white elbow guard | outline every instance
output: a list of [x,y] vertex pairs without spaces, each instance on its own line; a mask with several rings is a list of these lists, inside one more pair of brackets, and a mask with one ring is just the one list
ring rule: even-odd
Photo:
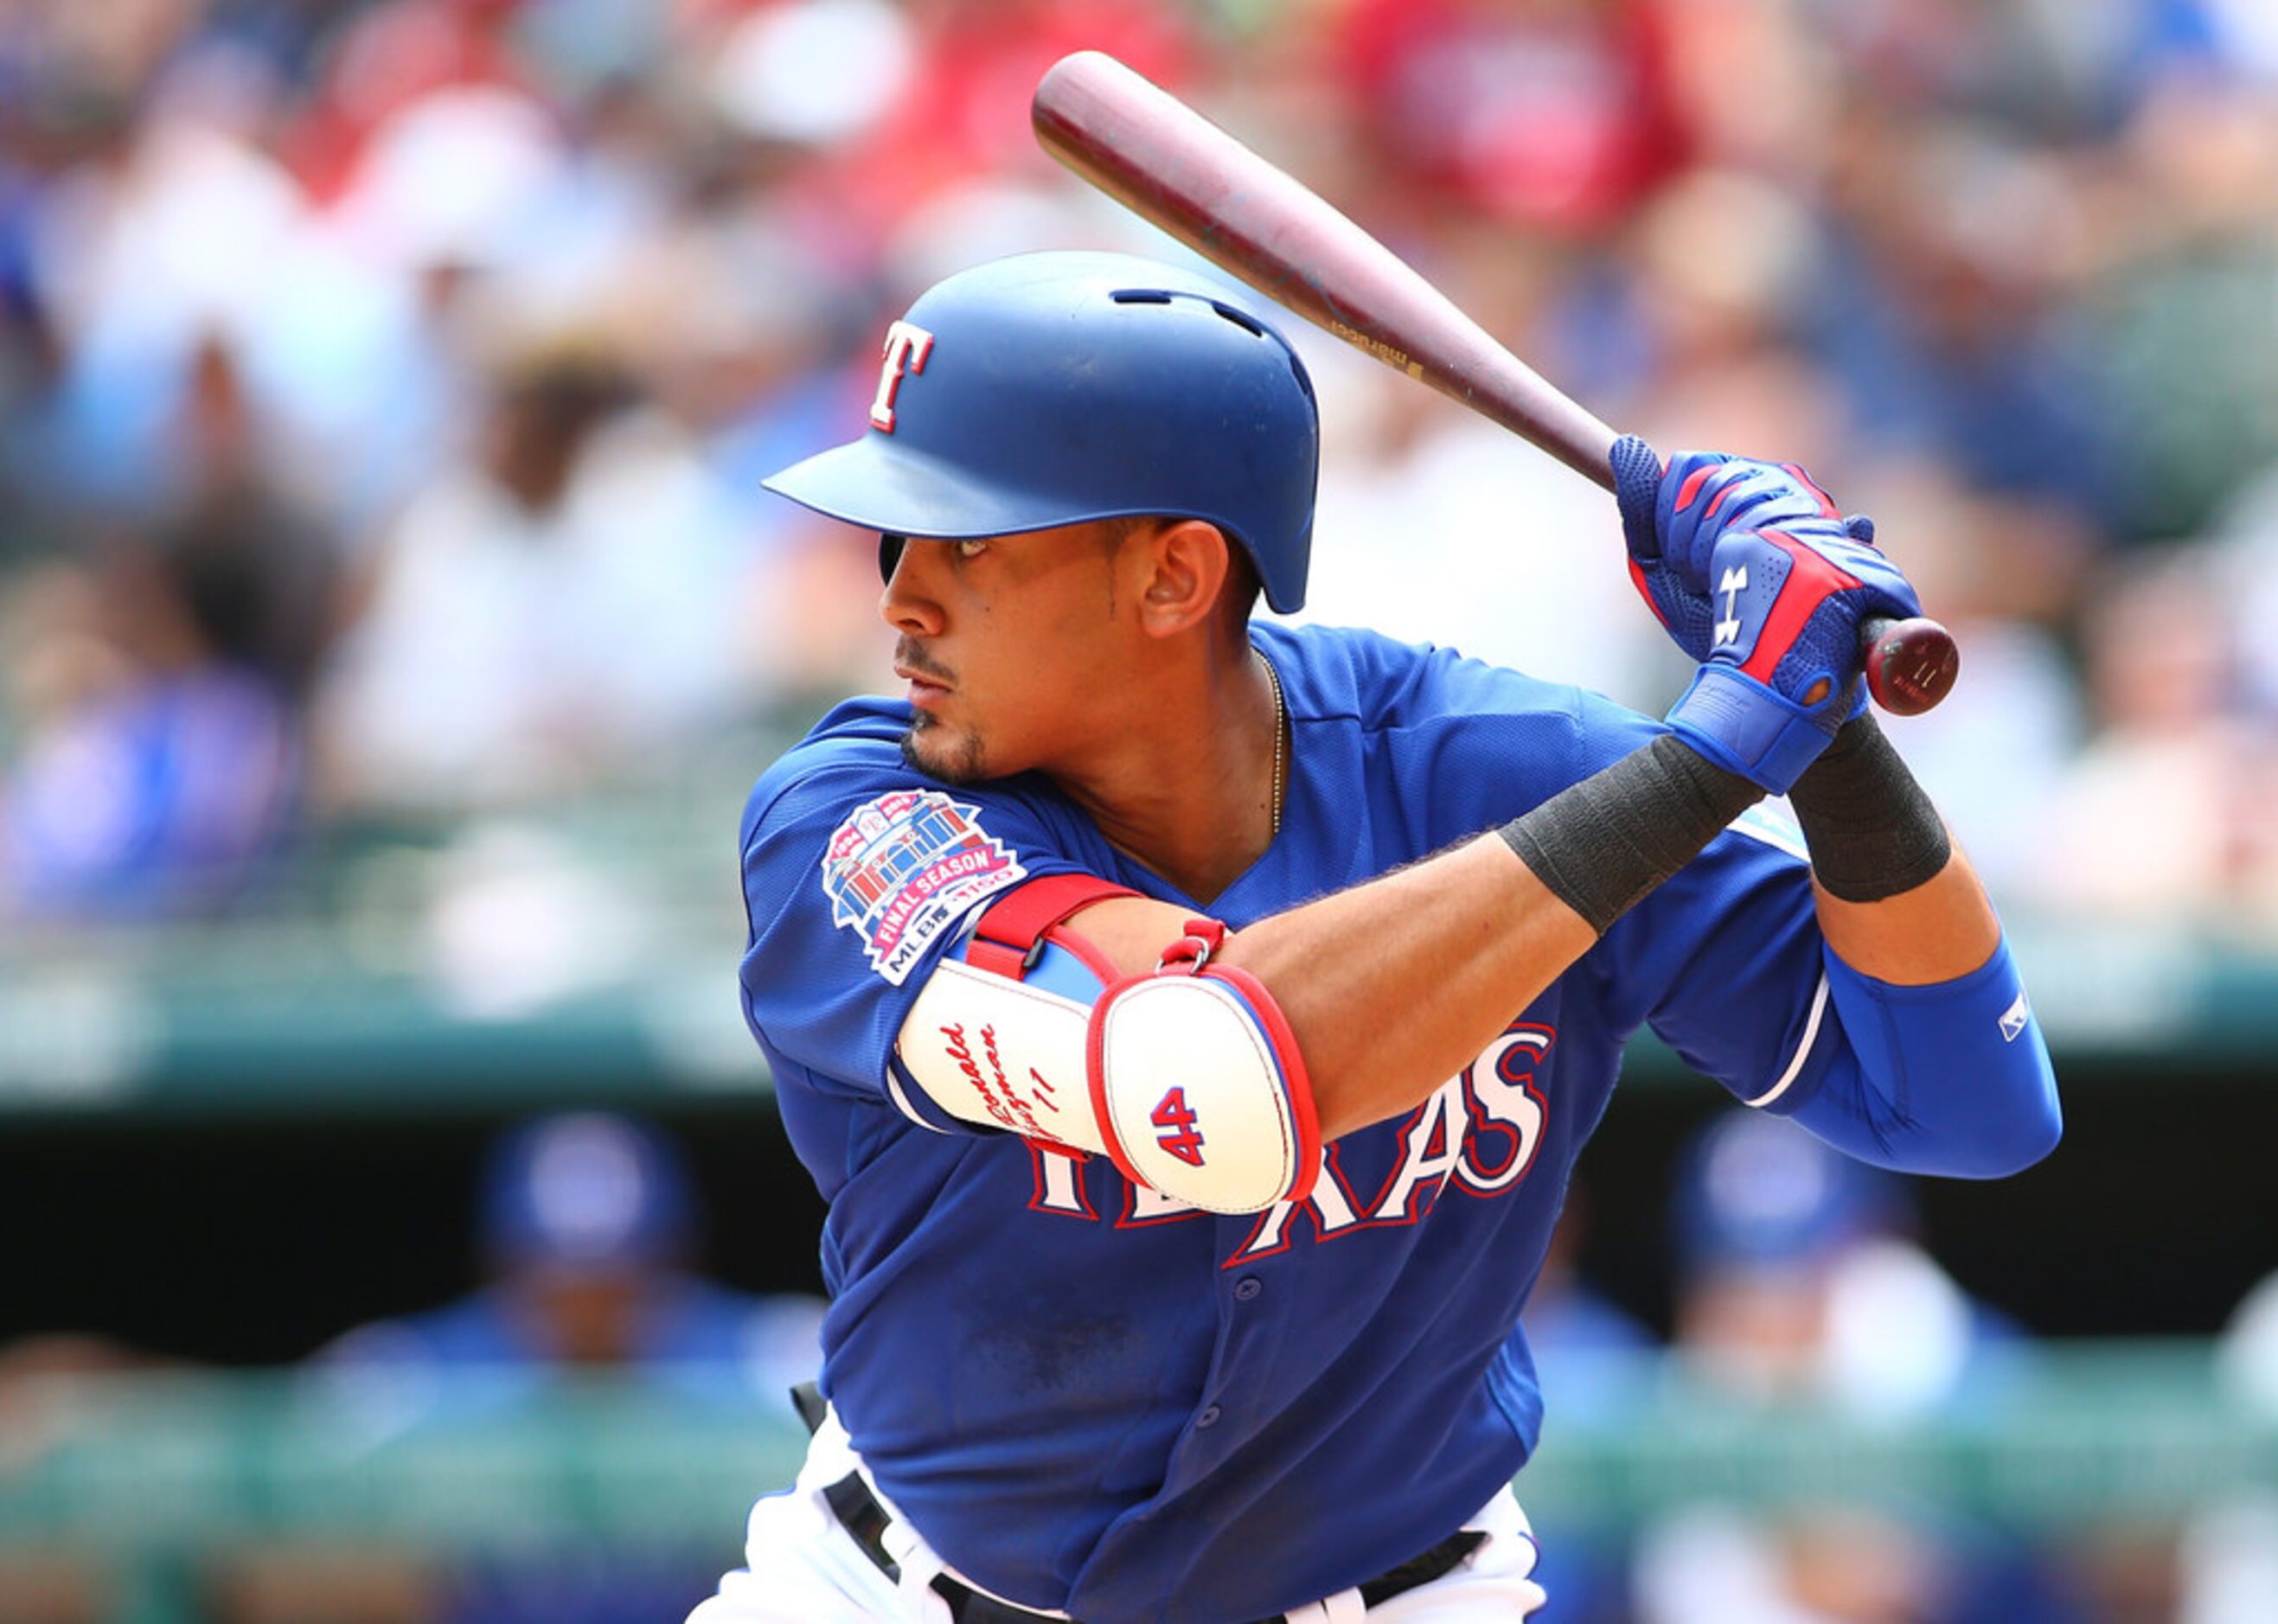
[[945,960],[929,980],[901,1033],[896,1051],[902,1069],[936,1107],[961,1121],[1004,1127],[1063,1154],[1105,1154],[1132,1180],[1211,1212],[1246,1214],[1309,1194],[1321,1162],[1319,1133],[1309,1083],[1292,1033],[1268,991],[1248,972],[1210,963],[1225,926],[1196,919],[1153,972],[1109,982],[1114,972],[1088,943],[1058,922],[1086,903],[1124,892],[1099,881],[1073,880],[1050,892],[1051,880],[1023,886],[985,916],[963,961]]
[[1089,1020],[1088,1069],[1092,1103],[1111,1156],[1128,1178],[1213,1212],[1248,1213],[1309,1196],[1320,1164],[1320,1143],[1311,1091],[1294,1036],[1268,990],[1250,973],[1210,962],[1226,932],[1221,923],[1192,919],[1154,972],[1116,983],[1096,1003]]

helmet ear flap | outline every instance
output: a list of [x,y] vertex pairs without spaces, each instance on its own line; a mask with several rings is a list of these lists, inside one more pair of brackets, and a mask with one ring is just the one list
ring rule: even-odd
[[879,538],[878,562],[883,584],[891,584],[896,568],[907,543],[906,536],[888,532],[882,532]]

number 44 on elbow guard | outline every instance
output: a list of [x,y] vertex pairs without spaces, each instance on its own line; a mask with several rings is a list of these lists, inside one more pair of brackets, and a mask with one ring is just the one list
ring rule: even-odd
[[1101,882],[1055,888],[1047,881],[1017,892],[982,917],[963,957],[939,964],[904,1025],[894,1064],[932,1106],[965,1123],[1005,1128],[1057,1153],[1106,1155],[1131,1182],[1206,1211],[1244,1214],[1307,1197],[1319,1170],[1321,1149],[1311,1093],[1296,1043],[1273,997],[1253,975],[1213,961],[1225,926],[1195,919],[1151,973],[1123,977],[1064,919],[1086,903],[1129,892]]

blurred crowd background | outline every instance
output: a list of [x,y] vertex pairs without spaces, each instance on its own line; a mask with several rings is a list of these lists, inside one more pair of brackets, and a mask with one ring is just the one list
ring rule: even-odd
[[[729,838],[744,785],[833,698],[888,680],[873,548],[759,490],[761,476],[861,426],[884,324],[935,278],[993,255],[1052,246],[1178,251],[1050,164],[1028,134],[1028,93],[1065,51],[1104,48],[1180,93],[1342,205],[1600,416],[1655,441],[1797,460],[1878,530],[1965,651],[1954,699],[1892,729],[2007,910],[2060,935],[2278,949],[2278,6],[2238,0],[0,0],[0,965],[166,976],[226,960],[424,976],[458,1018],[544,1018],[692,943],[710,955],[727,1014],[739,928]],[[1977,1424],[2031,1376],[2035,1329],[1944,1271],[1905,1193],[1811,1160],[1808,1144],[1667,1122],[1591,1196],[1587,1215],[1663,1245],[1656,1301],[1557,1274],[1538,1308],[1552,1404],[1581,1448],[1638,1414],[1732,1414],[1799,1394],[1875,1428]],[[570,1150],[500,1140],[479,1187],[401,1197],[467,1217],[455,1308],[325,1280],[282,1330],[187,1337],[0,1310],[12,1351],[0,1379],[205,1357],[312,1361],[287,1392],[364,1445],[543,1400],[506,1369],[662,1369],[661,1389],[730,1408],[801,1367],[809,1257],[776,1269],[791,1290],[730,1299],[693,1274],[692,1178],[655,1127],[591,1115],[548,1120]],[[2278,1491],[2265,1483],[2159,1525],[2033,1537],[1906,1501],[1828,1502],[1782,1521],[1719,1506],[1551,1540],[1555,1620],[1785,1624],[2247,1624],[2278,1618]],[[1548,458],[1290,318],[1323,400],[1324,469],[1310,617],[1433,641],[1662,711],[1686,674],[1623,574],[1611,502]],[[661,1619],[734,1557],[734,1517],[618,1559],[551,1548],[544,1561],[245,1549],[153,1579],[0,1514],[0,1620]],[[2278,1295],[2191,1323],[2266,1418],[2278,1411]],[[57,1437],[0,1380],[0,1501]],[[678,1330],[640,1340],[623,1280],[662,1271]],[[2268,1197],[2228,1216],[2230,1254],[2278,1270]],[[0,1224],[0,1306],[49,1243]],[[2098,1268],[2050,1257],[2047,1276],[2092,1303]],[[109,1016],[43,990],[7,1014]],[[1656,1349],[1674,1343],[1702,1385],[1670,1389]],[[745,1259],[790,1243],[748,1232],[714,1244]],[[319,1029],[340,1012],[321,996],[282,1019]],[[2113,1020],[2131,987],[2073,992]],[[473,1135],[434,1162],[473,1181]]]
[[[745,722],[803,720],[820,695],[880,679],[869,559],[757,487],[762,473],[857,426],[882,325],[931,279],[989,255],[1047,245],[1163,246],[1051,165],[1027,133],[1028,90],[1059,53],[1098,45],[1154,73],[1340,202],[1601,416],[1673,446],[1708,445],[1802,461],[1881,531],[1968,650],[1967,702],[1905,730],[1906,744],[2004,897],[2056,911],[2219,918],[2265,934],[2278,914],[2278,642],[2255,633],[2278,613],[2278,20],[2254,0],[19,0],[0,11],[0,500],[6,906],[21,919],[143,917],[239,907],[313,829],[364,814],[462,814],[640,777]],[[1556,465],[1321,339],[1327,447],[1314,616],[1371,621],[1662,707],[1678,673],[1608,557],[1608,504]]]

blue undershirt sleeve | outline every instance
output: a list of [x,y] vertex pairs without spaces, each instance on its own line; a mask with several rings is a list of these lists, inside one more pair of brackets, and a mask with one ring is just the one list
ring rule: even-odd
[[1953,980],[1921,986],[1897,986],[1862,974],[1830,950],[1823,950],[1829,1010],[1841,1042],[1820,1084],[1785,1112],[1827,1142],[1862,1161],[1904,1171],[1964,1178],[1999,1178],[2023,1170],[2049,1153],[2061,1134],[2061,1117],[2049,1053],[2005,939],[1984,966]]

